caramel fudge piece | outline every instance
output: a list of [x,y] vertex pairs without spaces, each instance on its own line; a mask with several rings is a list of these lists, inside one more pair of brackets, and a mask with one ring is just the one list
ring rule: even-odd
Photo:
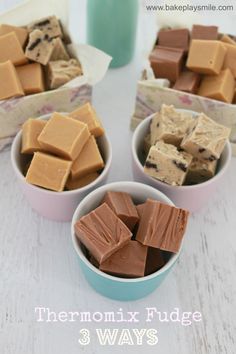
[[26,181],[31,184],[32,184],[51,190],[60,192],[63,191],[66,181],[69,175],[72,162],[64,160],[54,156],[48,155],[44,153],[40,152],[35,152],[31,163],[26,175]]
[[68,60],[70,59],[69,55],[66,50],[65,46],[62,41],[60,37],[54,39],[54,48],[50,58],[50,61],[64,60]]
[[21,27],[18,27],[10,25],[5,24],[1,24],[0,27],[0,36],[7,34],[11,32],[14,32],[16,35],[19,41],[22,48],[24,48],[27,40],[28,38],[28,32],[25,28]]
[[0,91],[0,100],[9,99],[7,98],[23,96],[24,92],[14,66],[13,65],[11,61],[7,61],[4,63],[0,63],[0,76],[1,80]]
[[63,35],[60,23],[56,16],[48,16],[50,17],[43,18],[39,20],[35,21],[31,23],[27,26],[29,31],[30,32],[35,31],[33,30],[37,29],[43,32],[43,34],[47,36],[47,38],[62,37],[63,37]]
[[192,30],[191,37],[192,39],[209,40],[217,40],[218,38],[218,27],[216,26],[211,26],[197,25],[193,25]]
[[226,53],[223,65],[223,69],[230,69],[235,79],[236,77],[236,45],[228,44],[225,43],[224,45],[226,49]]
[[45,89],[44,84],[43,71],[41,65],[38,63],[31,63],[33,64],[29,64],[22,66],[15,67],[23,89],[25,94],[30,94],[43,92]]
[[147,275],[151,274],[155,272],[161,268],[165,265],[165,263],[162,252],[160,249],[151,247],[148,247],[147,259],[146,262],[145,275]]
[[10,33],[0,36],[0,63],[6,62],[6,61],[10,60],[15,66],[20,65],[27,63],[27,59],[24,53],[20,43],[17,37],[15,32],[10,32]]
[[205,115],[206,114],[201,113],[195,121],[191,131],[186,135],[182,142],[181,147],[189,153],[196,157],[200,159],[204,159],[212,161],[219,159],[228,138],[230,134],[230,129],[224,126],[217,123]]
[[174,145],[179,147],[182,140],[188,130],[190,126],[194,121],[192,115],[189,113],[175,110],[174,106],[170,105],[170,106],[163,104],[160,111],[153,117],[152,122],[150,127],[151,137],[151,144],[154,145],[158,140],[162,140],[166,143]]
[[49,61],[54,49],[55,43],[53,39],[46,37],[44,33],[41,31],[37,29],[30,33],[29,37],[29,41],[25,51],[26,57],[33,61],[40,63],[45,66]]
[[106,203],[104,203],[92,211],[88,214],[84,216],[74,225],[75,233],[80,242],[82,242],[89,251],[93,256],[100,264],[108,258],[114,253],[129,243],[132,235],[130,231],[126,226],[115,214],[108,206]]
[[69,116],[82,122],[88,125],[88,130],[89,128],[90,133],[96,137],[98,137],[104,134],[104,130],[101,124],[100,120],[97,115],[96,112],[89,102],[87,102],[87,103],[79,107],[75,110],[69,114]]
[[65,84],[76,77],[82,75],[82,69],[80,63],[75,59],[71,59],[68,61],[60,60],[54,61],[50,61],[48,65],[48,77],[49,85],[50,89],[55,89]]
[[47,122],[46,120],[34,119],[29,119],[23,124],[22,131],[22,142],[21,153],[26,154],[33,154],[34,152],[42,150],[42,148],[39,143],[37,139],[40,134],[45,126]]
[[89,138],[90,134],[88,130],[87,125],[81,122],[75,120],[69,117],[66,117],[56,112],[55,112],[45,126],[38,138],[38,141],[43,148],[49,152],[71,160],[75,160],[78,156],[82,150]]
[[206,40],[192,40],[190,47],[187,61],[186,66],[193,71],[198,72],[204,74],[219,74],[223,65],[226,53],[226,49],[224,44],[220,41]]
[[152,52],[149,59],[154,73],[156,78],[166,78],[171,82],[175,82],[179,76],[183,65],[184,50],[176,48],[170,48],[166,47],[156,46]]
[[129,243],[119,250],[113,254],[106,260],[100,264],[99,269],[104,272],[116,276],[126,278],[134,278],[143,277],[145,274],[145,268],[146,264],[147,254],[148,247],[143,245],[136,241],[129,241]]
[[99,175],[97,172],[95,172],[90,174],[89,174],[85,176],[73,179],[70,175],[68,179],[67,180],[66,185],[66,189],[71,190],[72,190],[84,187],[91,183],[97,179]]
[[213,161],[201,160],[197,158],[193,158],[188,170],[185,183],[186,184],[188,185],[201,183],[206,181],[212,178],[215,174],[217,165],[217,160]]
[[[103,168],[104,167],[104,163],[96,142],[94,136],[90,136],[83,148],[74,162],[71,169],[71,173],[72,179],[79,178],[91,173],[95,172]],[[78,121],[79,123],[83,124],[85,123],[82,123]]]
[[179,251],[184,234],[186,229],[189,213],[188,211],[183,209],[177,208],[173,206],[167,205],[154,200],[148,199],[145,204],[145,208],[142,216],[140,222],[136,238],[136,240],[140,242],[144,245],[175,253]]
[[160,46],[174,48],[178,48],[182,49],[186,52],[188,51],[189,41],[189,30],[185,28],[181,29],[164,29],[159,32],[158,37],[158,43]]
[[176,147],[172,145],[160,141],[156,143],[156,145],[152,146],[150,150],[144,166],[144,172],[150,176],[171,185],[182,185],[185,180],[187,171],[190,164],[192,160],[192,156],[186,152],[178,151]]
[[236,43],[234,39],[233,39],[229,36],[225,34],[223,34],[220,39],[220,41],[221,41],[228,44],[235,45],[236,45]]
[[230,70],[226,69],[221,71],[219,75],[214,76],[210,75],[204,77],[202,81],[198,91],[198,95],[205,97],[222,101],[227,103],[231,103],[233,99],[235,83],[234,78]]
[[175,83],[173,87],[173,89],[189,93],[195,94],[197,91],[199,87],[200,81],[200,75],[197,73],[189,71],[183,71]]
[[108,191],[105,196],[104,198],[104,202],[108,204],[108,205],[121,220],[125,223],[128,228],[132,231],[134,227],[139,220],[139,217],[135,206],[130,195],[129,194],[124,192],[120,192]]

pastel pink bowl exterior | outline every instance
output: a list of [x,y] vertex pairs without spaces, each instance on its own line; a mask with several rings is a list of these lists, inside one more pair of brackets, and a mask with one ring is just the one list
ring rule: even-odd
[[[50,191],[30,184],[25,181],[25,178],[22,172],[22,168],[24,160],[24,156],[20,154],[21,144],[21,130],[14,139],[11,149],[11,162],[19,183],[26,197],[32,208],[44,217],[51,220],[64,222],[71,221],[74,212],[80,201],[90,192],[99,186],[103,185],[107,180],[111,164],[112,156],[112,150],[111,145],[108,139],[105,135],[98,138],[98,144],[105,162],[105,168],[99,177],[93,182],[82,188],[70,191],[56,192]],[[39,118],[41,119],[48,119],[51,115],[46,115]]]
[[[144,137],[148,134],[151,121],[153,114],[142,121],[134,132],[132,140],[132,167],[134,180],[152,186],[161,191],[165,194],[173,201],[176,206],[187,209],[192,212],[195,212],[205,206],[216,190],[222,181],[227,170],[231,159],[231,146],[228,140],[218,163],[218,170],[215,176],[211,179],[203,183],[197,185],[187,186],[172,186],[157,180],[149,176],[144,173],[143,166],[140,160],[140,156]],[[195,115],[199,113],[190,111]]]

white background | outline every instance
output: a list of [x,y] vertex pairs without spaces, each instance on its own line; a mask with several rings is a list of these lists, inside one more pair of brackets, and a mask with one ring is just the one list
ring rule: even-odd
[[[1,173],[0,186],[0,354],[69,354],[84,353],[88,354],[117,353],[149,353],[200,354],[234,354],[236,349],[236,284],[235,280],[236,260],[236,214],[236,189],[235,185],[236,169],[236,160],[233,159],[229,172],[222,186],[204,209],[191,217],[183,252],[175,268],[158,290],[143,300],[127,303],[122,303],[104,298],[92,290],[81,273],[76,255],[71,244],[69,223],[55,223],[42,218],[32,211],[18,187],[10,163],[10,152],[5,152],[0,155],[0,169]],[[152,40],[155,16],[141,11],[136,54],[132,63],[124,68],[109,71],[106,77],[94,90],[94,105],[102,119],[113,146],[113,162],[109,181],[132,180],[130,161],[130,140],[132,135],[129,129],[129,122],[134,105],[136,82],[140,75],[144,54]],[[95,334],[95,328],[108,326],[103,324],[57,323],[37,323],[34,311],[35,306],[49,307],[53,311],[117,311],[121,308],[125,311],[140,311],[141,319],[136,328],[154,328],[158,330],[159,342],[154,348],[147,345],[130,347],[100,347]],[[176,324],[154,322],[150,324],[145,323],[145,307],[156,307],[161,311],[172,311],[176,306],[182,311],[201,311],[203,318],[202,322],[186,327]],[[80,41],[85,41],[85,0],[73,0],[71,4],[71,26]],[[235,12],[230,14],[205,14],[203,20],[213,24],[219,23],[235,35]],[[84,348],[78,344],[79,330],[84,327],[90,328],[92,336],[90,345]],[[14,0],[5,0],[0,2],[0,10],[18,1]],[[117,328],[131,328],[135,325],[115,324]],[[169,19],[174,22],[177,18],[173,16]],[[190,16],[185,15],[187,22]]]

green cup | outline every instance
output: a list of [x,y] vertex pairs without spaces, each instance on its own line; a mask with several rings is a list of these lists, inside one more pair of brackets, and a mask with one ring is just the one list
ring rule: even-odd
[[137,27],[139,0],[87,0],[87,39],[88,43],[102,50],[113,57],[110,67],[119,67],[128,64],[131,60],[133,56],[135,47]]

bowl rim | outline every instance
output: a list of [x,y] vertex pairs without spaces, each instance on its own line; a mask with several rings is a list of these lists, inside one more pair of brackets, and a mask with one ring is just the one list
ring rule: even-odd
[[[223,166],[213,177],[206,181],[199,183],[200,184],[188,185],[176,186],[165,183],[150,176],[146,174],[143,169],[143,166],[140,161],[135,147],[137,140],[138,134],[142,131],[155,115],[157,113],[153,113],[145,118],[143,120],[136,128],[134,132],[133,132],[131,148],[132,152],[132,156],[135,163],[139,170],[148,181],[155,183],[158,187],[161,186],[171,189],[175,189],[179,191],[183,191],[200,188],[204,185],[205,186],[212,183],[218,179],[224,174],[228,167],[230,163],[232,155],[232,150],[231,145],[228,139],[227,140],[224,149],[226,149],[226,158]],[[199,115],[200,113],[192,110],[180,109],[176,108],[177,111],[192,113],[194,115]],[[220,157],[219,161],[222,158]]]
[[179,257],[181,253],[183,246],[183,238],[182,240],[180,248],[177,253],[172,253],[171,257],[164,266],[155,272],[149,275],[143,277],[137,278],[127,278],[117,277],[103,272],[94,266],[85,256],[78,244],[77,238],[74,231],[74,225],[78,218],[79,211],[88,200],[95,197],[96,199],[96,194],[102,191],[107,192],[105,191],[110,190],[114,187],[119,186],[119,187],[132,185],[138,188],[142,188],[151,191],[156,197],[161,196],[168,205],[175,206],[175,204],[162,192],[148,185],[141,183],[133,181],[121,181],[109,183],[98,188],[90,192],[78,205],[73,215],[71,223],[71,234],[73,246],[75,250],[81,261],[95,273],[98,275],[110,280],[123,283],[136,283],[148,281],[158,276],[163,274],[173,266]]
[[[43,193],[55,195],[68,195],[75,194],[79,192],[85,192],[91,188],[95,187],[99,183],[103,180],[103,178],[108,172],[111,166],[112,158],[112,146],[110,140],[105,133],[100,138],[104,137],[108,147],[107,151],[108,153],[108,157],[104,168],[102,172],[94,181],[83,187],[72,190],[67,191],[55,192],[57,191],[48,190],[32,184],[26,182],[25,177],[18,167],[16,161],[16,156],[19,152],[16,147],[17,143],[18,143],[22,136],[22,127],[14,138],[11,147],[11,163],[16,174],[19,179],[25,184],[34,190],[39,191]],[[35,118],[36,119],[41,119],[48,120],[53,113],[48,113]],[[68,114],[68,112],[57,112],[63,115]]]

